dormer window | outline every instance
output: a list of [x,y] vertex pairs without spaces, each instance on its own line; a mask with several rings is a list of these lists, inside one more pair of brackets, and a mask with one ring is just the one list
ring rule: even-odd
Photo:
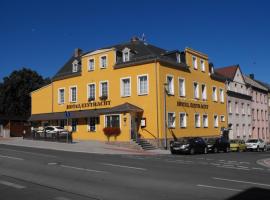
[[78,72],[78,61],[76,60],[71,64],[73,64],[72,71],[73,72]]
[[122,55],[123,58],[123,62],[127,62],[130,61],[130,49],[126,48],[125,49],[124,48],[122,52],[123,56]]
[[181,57],[179,53],[177,53],[176,56],[177,63],[181,63]]

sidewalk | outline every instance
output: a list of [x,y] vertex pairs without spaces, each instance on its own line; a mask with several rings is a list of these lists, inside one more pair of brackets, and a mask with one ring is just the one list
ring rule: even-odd
[[63,143],[59,142],[43,141],[39,140],[23,139],[20,137],[16,137],[18,138],[0,138],[0,144],[3,144],[17,146],[28,147],[44,149],[59,150],[63,151],[78,152],[86,153],[105,154],[118,154],[141,155],[154,155],[169,154],[171,153],[167,150],[163,150],[159,149],[147,151],[130,149],[128,148],[118,147],[114,145],[106,144],[105,142],[93,141],[75,141],[72,143]]

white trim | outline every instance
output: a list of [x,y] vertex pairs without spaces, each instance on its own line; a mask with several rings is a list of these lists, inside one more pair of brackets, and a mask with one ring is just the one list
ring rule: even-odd
[[[130,97],[131,95],[131,87],[132,89],[131,84],[131,77],[130,76],[128,77],[124,77],[120,78],[120,96],[123,97]],[[123,86],[123,80],[126,80],[129,79],[129,84],[130,82],[129,87],[129,95],[124,95]]]
[[[100,55],[99,58],[99,65],[100,69],[104,69],[108,68],[108,54],[102,54],[104,55]],[[106,66],[104,67],[102,67],[102,57],[106,57]]]
[[103,96],[102,95],[102,89],[101,84],[107,82],[107,89],[108,99],[109,97],[109,81],[107,80],[102,80],[104,81],[99,81],[99,97]]
[[[78,64],[79,63],[78,60],[75,59],[74,61],[72,62],[72,71],[74,73],[78,72],[78,66],[80,65]],[[75,66],[77,67],[75,68]],[[76,69],[76,70],[75,69]]]
[[[199,82],[195,81],[193,81],[193,99],[197,100],[200,99],[200,86]],[[194,84],[197,83],[198,89],[198,96],[196,99],[195,95]]]
[[87,120],[87,132],[88,132],[92,133],[97,132],[97,125],[95,120],[95,130],[93,131],[90,130],[90,118],[95,118],[95,119],[98,117],[88,117]]
[[[127,62],[130,61],[130,49],[126,47],[122,50],[122,60],[123,62]],[[125,53],[128,53],[128,57],[126,61],[125,59],[125,55],[124,57]]]
[[[212,101],[217,102],[218,102],[218,93],[217,89],[219,89],[215,86],[212,86]],[[214,95],[213,89],[216,88],[216,93],[215,97],[216,97],[214,100],[214,96],[213,93]]]
[[94,95],[96,101],[96,93],[97,87],[96,86],[96,82],[90,82],[92,83],[88,83],[87,86],[87,102],[90,97],[90,90],[89,86],[91,85],[95,85],[95,97]]
[[[77,85],[72,85],[74,86],[70,86],[69,89],[69,102],[76,103],[78,100],[78,89]],[[76,88],[76,101],[72,101],[72,97],[71,88]]]
[[[224,90],[223,88],[219,88],[219,99],[221,103],[224,103],[225,99]],[[221,99],[221,89],[223,93],[222,98],[224,99]]]
[[[58,88],[58,104],[61,105],[65,104],[65,87],[61,87],[63,88]],[[64,90],[64,102],[60,102],[61,98],[60,94],[60,90]]]
[[[200,59],[200,67],[202,72],[205,72],[205,60],[204,59]],[[203,64],[202,66],[202,62],[203,60]]]
[[[219,122],[218,115],[216,114],[213,115],[214,124],[214,128],[218,128],[219,126]],[[215,120],[215,115],[217,118],[216,122]],[[217,121],[217,126],[216,124]]]
[[[186,97],[186,83],[185,78],[182,77],[178,77],[178,96],[181,97]],[[184,86],[184,92],[183,90],[184,95],[181,95],[180,92],[180,87],[181,89],[180,84],[180,80],[183,80]]]
[[83,57],[92,56],[97,54],[101,54],[102,52],[102,54],[110,51],[115,50],[115,48],[112,48],[108,49],[102,49],[93,51],[86,54],[81,57]]
[[[205,83],[201,83],[201,89],[202,99],[203,101],[207,101],[207,85]],[[202,88],[203,84],[205,87],[205,99],[204,97]]]
[[[176,117],[175,112],[167,112],[167,127],[170,128],[175,128],[176,126],[175,127],[176,121]],[[174,119],[174,123],[171,125],[173,126],[169,126],[169,114],[173,114]]]
[[[187,128],[187,113],[185,112],[179,112],[179,127],[182,128]],[[181,114],[184,114],[184,126],[181,126]]]
[[[94,57],[90,57],[88,60],[88,71],[94,71],[95,69],[96,62]],[[90,69],[90,60],[93,60],[94,62],[93,69]]]
[[104,115],[104,129],[106,126],[106,122],[107,124],[106,117],[107,116],[117,116],[118,115],[119,117],[119,126],[120,130],[122,126],[121,123],[122,123],[121,120],[121,114],[107,114],[108,115]]
[[[203,114],[202,117],[202,127],[204,128],[208,128],[209,127],[209,123],[208,114]],[[208,117],[206,118],[207,120],[207,124],[205,127],[204,122],[204,116]]]
[[[201,126],[201,122],[200,113],[194,113],[194,124],[195,128],[200,128]],[[197,127],[196,120],[196,115],[200,116],[199,117],[199,123]]]
[[[138,96],[143,95],[148,95],[149,93],[149,75],[147,74],[140,74],[142,75],[137,75],[137,95],[140,95]],[[142,77],[143,77],[146,76],[147,78],[147,92],[145,93],[141,93],[140,88],[140,82],[139,78]]]
[[[198,70],[198,61],[197,63],[198,60],[196,56],[192,55],[192,65],[193,69]],[[195,57],[195,63],[194,65],[193,60]]]
[[[168,77],[171,77],[172,79],[172,92],[170,91],[168,91],[168,94],[173,95],[174,95],[174,75],[168,74],[166,74],[166,82],[164,83],[168,83]],[[169,89],[169,84],[167,86]]]
[[[225,122],[226,121],[225,116],[226,115],[220,115],[220,118],[221,122]],[[224,120],[221,119],[224,118]]]

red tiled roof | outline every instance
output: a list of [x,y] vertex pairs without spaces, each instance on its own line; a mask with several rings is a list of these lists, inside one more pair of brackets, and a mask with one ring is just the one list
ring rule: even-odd
[[230,79],[234,79],[234,77],[238,67],[240,66],[238,65],[234,65],[230,66],[224,67],[216,69],[215,68],[215,72],[225,77]]

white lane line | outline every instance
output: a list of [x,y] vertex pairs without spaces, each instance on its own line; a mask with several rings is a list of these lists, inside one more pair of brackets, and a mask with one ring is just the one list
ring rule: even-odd
[[12,187],[16,189],[23,189],[27,187],[21,185],[6,181],[0,180],[0,184],[7,186]]
[[17,160],[23,160],[25,159],[21,158],[9,156],[0,155],[1,158],[7,158]]
[[217,166],[217,167],[231,169],[243,170],[247,170],[247,171],[251,169],[245,168],[240,168],[227,166]]
[[57,158],[57,156],[49,155],[41,153],[37,153],[26,151],[17,150],[4,148],[0,148],[0,150],[13,151],[13,152],[24,153],[32,155],[42,156],[46,157]]
[[131,166],[119,165],[108,163],[102,163],[102,165],[111,166],[115,167],[126,168],[130,169],[139,170],[145,171],[148,169],[142,168],[140,168]]
[[51,162],[51,163],[46,164],[48,165],[57,165],[57,163],[55,162]]
[[237,191],[237,192],[242,191],[242,190],[230,188],[221,187],[217,187],[208,185],[200,185],[200,184],[196,186],[201,187],[216,189],[224,190]]
[[250,162],[240,162],[240,164],[250,164]]
[[270,184],[259,183],[257,182],[244,181],[240,180],[228,179],[215,177],[211,177],[216,180],[226,181],[233,182],[242,183],[256,185],[265,186],[270,187]]
[[102,171],[90,169],[77,167],[66,165],[59,165],[62,167],[72,169],[83,171],[93,172],[100,173],[107,173],[109,172],[103,171]]
[[257,170],[263,170],[265,169],[261,168],[252,167],[252,169]]

